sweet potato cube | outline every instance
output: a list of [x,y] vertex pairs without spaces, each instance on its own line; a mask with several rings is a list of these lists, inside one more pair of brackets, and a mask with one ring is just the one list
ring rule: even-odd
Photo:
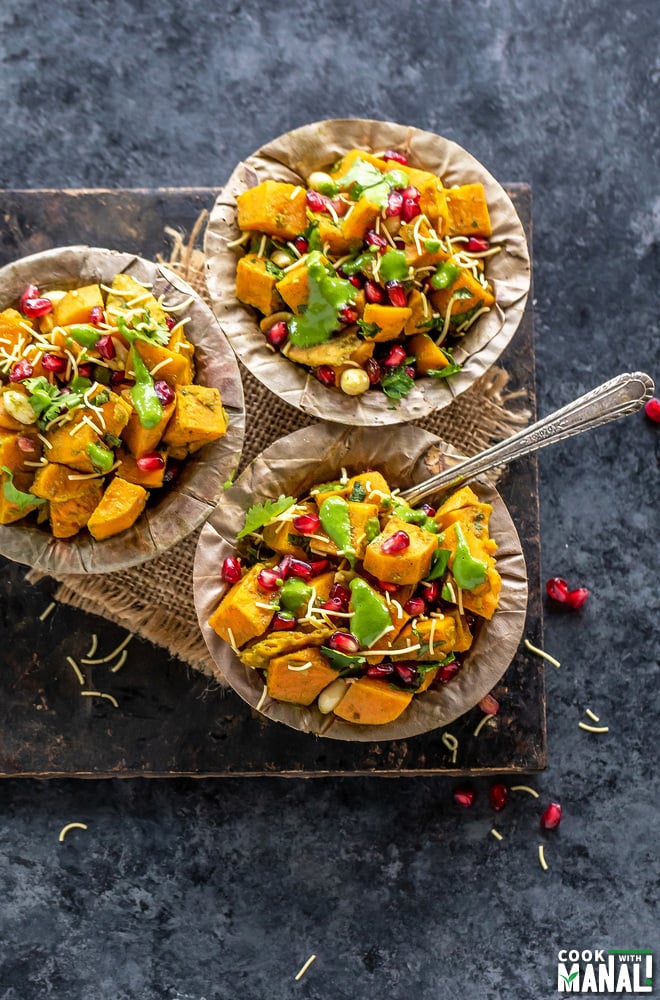
[[432,684],[440,668],[434,668],[432,669],[426,670],[422,676],[422,680],[416,690],[416,694],[418,695],[426,691]]
[[273,658],[288,653],[308,647],[319,647],[325,644],[334,629],[323,626],[311,632],[294,631],[272,631],[262,638],[250,643],[240,653],[240,661],[246,665],[253,668],[266,669]]
[[372,154],[360,149],[352,149],[345,154],[330,170],[332,178],[340,188],[343,186],[343,180],[356,164],[356,161],[361,161],[376,167],[382,174],[391,168],[399,164],[388,163],[384,160]]
[[91,493],[98,492],[100,479],[86,479],[72,478],[80,475],[74,469],[57,463],[50,462],[37,470],[30,490],[35,496],[52,501],[64,501],[76,498]]
[[341,226],[341,219],[338,226],[334,221],[326,215],[319,214],[314,217],[318,222],[318,231],[321,245],[325,253],[326,247],[336,256],[341,256],[349,252],[359,241],[348,239]]
[[414,693],[396,689],[384,681],[367,677],[363,677],[350,684],[345,694],[334,710],[336,716],[353,723],[367,725],[376,725],[388,723],[398,718],[411,702]]
[[438,370],[446,367],[451,363],[441,349],[427,333],[418,333],[410,338],[409,347],[410,353],[416,357],[416,368],[419,375],[426,375],[431,370]]
[[[26,465],[26,462],[38,463],[42,453],[42,442],[34,428],[26,428],[21,434],[0,429],[0,466],[6,466],[13,473],[21,472],[33,475],[35,470],[33,465]],[[32,450],[24,450],[31,446]]]
[[349,477],[347,482],[345,491],[347,496],[350,496],[356,483],[360,485],[366,490],[366,495],[363,500],[368,503],[374,503],[380,506],[383,498],[381,494],[389,495],[391,491],[388,483],[383,475],[379,472],[375,470],[371,470]]
[[[136,458],[122,447],[116,452],[119,463],[116,473],[118,477],[132,483],[139,485],[148,490],[162,487],[166,468],[164,460],[161,468],[144,470],[138,466]],[[165,453],[161,453],[161,457],[165,458]]]
[[117,325],[117,314],[133,308],[145,310],[159,325],[166,325],[166,313],[154,295],[131,275],[126,273],[118,273],[113,279],[111,287],[116,291],[108,293],[106,305],[108,320],[113,325]]
[[439,177],[431,172],[405,165],[400,168],[410,179],[410,183],[420,191],[420,198],[419,203],[421,211],[429,220],[440,236],[444,235],[447,229],[448,209],[446,198],[446,192]]
[[237,196],[237,220],[239,228],[243,231],[257,231],[286,240],[291,240],[302,232],[307,226],[306,205],[306,194],[304,188],[273,180],[265,180],[260,184]]
[[[29,505],[24,507],[14,503],[5,495],[4,488],[5,484],[10,482],[10,477],[4,472],[0,470],[0,524],[9,524],[20,520],[42,503],[36,497],[34,506]],[[13,475],[11,482],[16,489],[24,493],[28,493],[32,478],[32,473],[18,472]]]
[[90,473],[95,471],[92,461],[87,451],[88,444],[100,444],[100,437],[91,426],[77,419],[72,422],[61,425],[51,430],[47,436],[52,448],[48,449],[48,461],[67,466],[82,473]]
[[375,221],[380,215],[380,205],[373,203],[363,196],[351,207],[341,221],[341,227],[344,238],[351,245],[360,243],[365,237],[367,230],[373,227]]
[[452,649],[452,652],[463,652],[471,648],[473,637],[467,622],[465,615],[461,615],[457,608],[445,611],[445,616],[453,618],[455,625],[455,636]]
[[267,687],[269,696],[280,701],[309,706],[321,692],[326,687],[336,679],[338,675],[329,665],[322,653],[315,647],[308,647],[271,659],[267,669]]
[[204,445],[221,437],[226,433],[228,422],[226,413],[223,407],[220,392],[214,387],[208,387],[194,384],[176,388],[175,409],[163,436],[163,443],[174,449],[184,449],[190,452],[196,451]]
[[499,574],[494,565],[489,565],[487,571],[487,580],[481,585],[470,591],[464,590],[461,595],[464,608],[486,619],[490,620],[497,609],[502,582]]
[[398,237],[404,241],[407,264],[416,268],[429,266],[438,264],[448,259],[448,253],[440,246],[436,249],[431,249],[439,242],[436,238],[439,234],[434,230],[435,235],[431,233],[431,228],[422,216],[418,216],[415,220],[403,224],[399,229]]
[[[364,568],[377,579],[398,584],[415,584],[426,576],[429,571],[433,554],[437,546],[437,536],[416,525],[408,523],[393,515],[388,520],[383,532],[371,541],[366,549],[364,557]],[[382,552],[382,544],[397,531],[404,531],[410,539],[410,544],[404,550],[394,553]]]
[[324,364],[337,368],[350,362],[359,363],[358,358],[365,359],[365,352],[369,352],[366,356],[370,357],[373,353],[374,345],[358,335],[355,328],[350,327],[337,335],[333,336],[326,342],[310,347],[297,346],[289,343],[282,352],[290,360],[314,368]]
[[478,235],[489,237],[493,234],[484,188],[480,182],[447,189],[446,196],[448,211],[448,236],[465,235]]
[[268,270],[268,259],[254,254],[248,254],[238,260],[236,279],[236,297],[243,303],[254,307],[266,315],[273,314],[280,306],[280,299],[276,286],[277,277]]
[[477,495],[470,486],[464,486],[459,489],[451,493],[436,510],[435,520],[443,527],[443,518],[445,514],[459,509],[479,503],[479,499]]
[[7,309],[0,313],[0,363],[12,356],[17,346],[22,350],[32,339],[30,332],[25,328],[30,326],[30,320],[24,320],[20,313],[13,309]]
[[141,486],[116,477],[111,482],[106,489],[98,505],[92,513],[87,524],[88,529],[95,539],[102,540],[126,530],[132,526],[144,509],[148,495],[147,491]]
[[300,314],[300,308],[308,302],[309,296],[309,278],[306,261],[302,259],[276,283],[276,290],[283,300],[295,314]]
[[375,324],[380,331],[368,339],[378,342],[382,342],[398,338],[412,314],[412,310],[407,307],[402,307],[372,303],[367,303],[364,308],[363,319],[366,324]]
[[492,306],[495,300],[491,291],[483,286],[472,274],[470,270],[461,267],[459,275],[450,287],[433,291],[429,296],[435,310],[444,316],[453,296],[460,291],[465,296],[452,301],[451,310],[452,321],[456,324],[460,323],[464,315],[474,309]]
[[412,653],[410,657],[418,660],[430,662],[442,659],[449,653],[453,651],[456,634],[456,627],[453,617],[446,615],[442,618],[431,618],[418,620],[413,627],[413,622],[406,624],[392,645],[392,649],[403,649],[419,644],[421,648]]
[[96,283],[74,289],[68,292],[54,304],[52,314],[56,325],[65,327],[74,324],[80,324],[89,322],[91,310],[96,307],[104,308],[105,304],[100,286]]
[[268,628],[274,613],[274,609],[258,605],[270,605],[273,593],[260,587],[257,578],[265,563],[257,563],[246,572],[240,581],[231,587],[207,622],[220,637],[233,647],[238,648],[243,646],[250,640],[262,635]]
[[51,500],[49,504],[49,515],[51,531],[55,538],[65,538],[72,537],[87,525],[92,514],[97,507],[102,495],[102,487],[99,480],[93,480],[94,487],[89,491],[65,500]]
[[156,449],[162,438],[171,417],[175,409],[175,402],[163,404],[163,414],[161,420],[152,428],[143,427],[136,411],[132,407],[128,422],[121,432],[121,437],[134,457],[138,458]]
[[[191,358],[184,354],[156,344],[138,340],[135,344],[137,351],[154,378],[166,380],[172,387],[189,385],[193,380],[194,372]],[[132,375],[131,362],[132,356],[130,351],[126,363],[126,373]],[[160,366],[155,372],[156,366]]]
[[[131,405],[128,401],[110,390],[109,392],[110,397],[108,401],[100,406],[103,418],[98,420],[99,425],[104,429],[105,433],[118,437],[127,425],[131,416],[134,411]],[[98,393],[91,397],[91,402],[97,405],[95,401]]]
[[[348,510],[351,532],[351,543],[357,558],[363,559],[367,544],[365,529],[366,523],[371,518],[378,516],[379,506],[375,503],[371,503],[348,501]],[[315,537],[310,543],[313,552],[321,554],[336,554],[337,546],[329,537],[325,540]],[[323,534],[321,529],[318,534]]]
[[[295,530],[291,521],[287,520],[276,520],[264,527],[262,533],[265,544],[275,552],[281,555],[288,554],[303,560],[308,559],[308,554],[305,548],[295,541]],[[311,503],[305,503],[300,513],[316,513],[315,505]]]

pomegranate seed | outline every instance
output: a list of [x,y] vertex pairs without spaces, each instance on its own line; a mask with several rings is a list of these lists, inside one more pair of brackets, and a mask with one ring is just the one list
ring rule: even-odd
[[377,385],[381,380],[382,374],[380,364],[373,358],[368,358],[364,364],[364,368],[367,373],[371,385]]
[[405,241],[399,237],[395,237],[394,240],[395,248],[400,250],[404,250],[406,246]]
[[38,318],[51,312],[53,308],[51,300],[45,297],[37,297],[35,298],[27,298],[22,301],[21,311],[27,318]]
[[568,584],[563,578],[552,578],[546,581],[546,591],[548,596],[553,600],[560,603],[566,603],[568,594]]
[[268,329],[266,336],[268,343],[277,348],[284,344],[287,339],[289,334],[288,325],[284,320],[280,320]]
[[491,694],[487,694],[479,703],[479,707],[484,714],[491,715],[498,715],[500,707],[499,703]]
[[339,317],[342,323],[349,324],[357,322],[359,315],[358,310],[351,306],[346,306],[339,311]]
[[[126,381],[125,371],[113,371],[110,377],[110,381],[111,385],[115,386],[120,384]],[[163,400],[160,401],[163,402]]]
[[394,367],[400,365],[405,359],[407,357],[405,348],[399,345],[395,345],[390,351],[383,364],[388,367]]
[[167,485],[176,480],[180,473],[183,466],[183,462],[169,458],[167,464],[163,478],[163,485]]
[[165,321],[168,330],[172,330],[176,324],[176,319],[169,315],[167,315]]
[[327,644],[330,649],[349,655],[353,655],[357,653],[360,647],[358,639],[352,633],[344,631],[335,631],[328,639]]
[[400,214],[403,204],[403,196],[400,190],[393,190],[389,193],[386,208],[386,217],[394,217]]
[[453,792],[453,798],[456,803],[461,806],[467,808],[472,806],[474,802],[476,793],[474,787],[468,784],[457,786]]
[[103,307],[99,306],[95,306],[90,310],[89,321],[93,326],[99,326],[105,322],[105,316],[104,312]]
[[306,193],[306,199],[307,205],[312,212],[319,213],[323,212],[326,213],[328,212],[326,197],[313,190],[308,190]]
[[78,365],[78,372],[79,376],[86,378],[91,377],[92,373],[93,367],[91,363],[84,363]]
[[334,600],[335,599],[340,601],[342,610],[347,610],[349,606],[351,595],[350,590],[340,583],[337,583],[332,586],[330,593],[330,599]]
[[137,467],[144,472],[157,471],[165,467],[165,461],[162,455],[158,452],[151,452],[143,455],[136,460]]
[[416,617],[423,614],[426,609],[426,603],[422,597],[411,597],[403,606],[405,611],[413,617]]
[[366,676],[368,676],[376,679],[389,677],[393,674],[395,669],[393,663],[383,663],[381,664],[374,664],[369,666],[366,671]]
[[502,783],[496,783],[491,786],[488,793],[490,804],[495,811],[498,812],[502,811],[505,807],[508,801],[509,795],[509,790],[507,786]]
[[331,386],[335,386],[335,369],[331,366],[327,365],[323,365],[315,369],[314,374],[318,381],[322,384],[329,387]]
[[404,199],[408,199],[412,201],[417,202],[420,200],[421,194],[419,190],[413,185],[409,185],[408,187],[404,188],[401,192]]
[[442,683],[446,683],[452,679],[457,673],[460,667],[460,663],[458,661],[454,660],[441,667],[437,679]]
[[309,248],[308,240],[303,236],[298,236],[294,239],[293,244],[300,254],[302,255],[307,253]]
[[175,397],[175,393],[171,386],[164,380],[158,380],[154,382],[154,389],[160,401],[163,405],[168,405],[174,401]]
[[41,359],[41,361],[43,368],[54,373],[61,373],[66,371],[68,362],[63,358],[53,354],[44,354]]
[[389,300],[392,306],[401,307],[405,307],[407,303],[407,296],[404,288],[400,281],[396,280],[391,280],[386,283],[386,287]]
[[409,686],[413,684],[417,678],[417,670],[415,666],[401,663],[394,663],[394,670],[399,679],[404,685]]
[[421,210],[418,202],[410,198],[404,198],[403,201],[400,215],[403,222],[409,222],[414,218],[420,214]]
[[35,450],[35,446],[33,441],[31,438],[24,436],[18,436],[17,441],[17,445],[20,451],[24,453],[33,453]]
[[562,812],[561,804],[553,802],[546,808],[541,817],[540,823],[542,828],[547,830],[557,828],[561,822]]
[[321,608],[330,614],[340,612],[344,610],[342,603],[338,598],[329,598],[328,600],[321,604]]
[[476,236],[471,236],[468,240],[466,247],[467,252],[476,253],[484,252],[488,250],[490,246],[489,240],[487,238]]
[[19,382],[24,380],[33,376],[34,370],[32,365],[24,359],[20,359],[13,367],[9,374],[9,378],[10,382]]
[[427,584],[424,584],[424,595],[427,605],[432,605],[437,601],[440,593],[440,588],[437,581],[433,581]]
[[319,529],[320,523],[320,519],[318,515],[311,513],[296,516],[293,521],[293,527],[298,534],[305,535],[313,534]]
[[589,590],[586,588],[578,588],[568,592],[566,602],[571,609],[576,610],[583,606],[589,595]]
[[398,589],[398,584],[392,583],[385,581],[378,581],[378,585],[380,589],[384,592],[389,593],[395,593]]
[[371,279],[366,279],[364,287],[366,302],[379,304],[383,303],[385,299],[385,292],[380,286]]
[[346,280],[348,280],[352,285],[358,289],[362,288],[364,283],[364,279],[362,275],[356,273],[349,276]]
[[266,567],[261,570],[257,577],[258,584],[265,590],[276,590],[281,584],[281,577],[279,571],[275,569]]
[[644,408],[645,414],[652,422],[660,423],[660,399],[656,398],[651,398],[646,403]]
[[419,509],[425,513],[429,517],[434,517],[436,513],[436,508],[426,503],[421,504]]
[[320,574],[325,571],[328,565],[328,559],[318,559],[320,560],[315,560],[310,563],[312,570],[312,577],[318,576]]
[[19,311],[24,312],[23,306],[26,301],[32,299],[39,297],[39,289],[37,285],[28,284],[26,287],[19,300]]
[[383,159],[397,162],[405,166],[408,162],[407,156],[397,151],[391,150],[386,150],[383,154]]
[[311,579],[313,571],[311,563],[287,555],[280,563],[278,568],[280,576],[286,579],[292,576],[305,580]]
[[410,544],[410,537],[406,531],[398,530],[383,541],[381,545],[381,550],[385,555],[396,554],[408,548]]
[[221,578],[226,582],[233,584],[239,582],[242,575],[241,564],[238,558],[233,556],[227,556],[223,562],[221,572]]
[[373,246],[380,250],[384,251],[387,249],[388,245],[386,238],[372,229],[367,231],[365,238],[365,242],[370,246]]
[[276,612],[272,619],[271,625],[274,631],[288,631],[294,629],[296,626],[296,618],[291,614],[284,612]]
[[112,360],[116,355],[115,345],[110,335],[105,335],[98,340],[95,345],[95,349],[104,360]]

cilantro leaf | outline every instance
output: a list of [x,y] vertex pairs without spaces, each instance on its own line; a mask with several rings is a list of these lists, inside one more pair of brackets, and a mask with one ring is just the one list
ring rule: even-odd
[[160,324],[153,318],[148,310],[144,310],[141,314],[127,316],[117,315],[117,325],[120,332],[131,344],[137,339],[150,343],[155,343],[160,346],[166,346],[170,338],[170,332],[166,325]]
[[368,323],[360,318],[357,323],[360,333],[363,337],[370,338],[375,336],[379,333],[381,329],[377,323]]
[[406,371],[404,365],[395,367],[387,374],[383,377],[381,385],[384,393],[390,398],[398,400],[408,395],[414,386],[414,380]]
[[277,500],[266,500],[263,504],[259,503],[250,507],[247,512],[243,529],[238,533],[237,538],[240,539],[258,530],[263,527],[275,517],[282,513],[292,506],[296,502],[293,497],[281,495]]
[[365,500],[367,493],[366,489],[362,483],[356,482],[353,486],[350,496],[348,498],[349,502],[362,502]]
[[462,365],[458,363],[451,363],[443,369],[430,369],[427,373],[427,375],[433,378],[445,378],[462,370]]
[[8,478],[3,484],[3,494],[8,503],[13,504],[19,507],[22,514],[28,510],[46,503],[45,499],[37,497],[33,494],[24,492],[16,488],[13,483],[14,474],[7,466],[1,465],[0,471],[4,472]]
[[284,270],[273,262],[272,260],[268,259],[265,263],[265,272],[272,276],[277,280],[281,280],[284,276]]

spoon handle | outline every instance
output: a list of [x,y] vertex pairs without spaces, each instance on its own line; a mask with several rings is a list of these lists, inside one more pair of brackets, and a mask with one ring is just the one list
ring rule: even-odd
[[456,486],[496,466],[503,465],[546,446],[639,410],[654,393],[654,384],[650,376],[642,372],[620,374],[526,428],[473,457],[464,460],[400,494],[409,504],[414,505],[443,487]]

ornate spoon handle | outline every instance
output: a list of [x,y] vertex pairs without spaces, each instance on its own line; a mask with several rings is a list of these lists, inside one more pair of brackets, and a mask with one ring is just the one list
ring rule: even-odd
[[622,374],[602,384],[558,410],[486,450],[447,469],[414,487],[402,492],[401,496],[413,506],[442,487],[455,486],[496,466],[507,464],[516,459],[551,444],[639,410],[654,393],[654,384],[650,376],[642,372]]

